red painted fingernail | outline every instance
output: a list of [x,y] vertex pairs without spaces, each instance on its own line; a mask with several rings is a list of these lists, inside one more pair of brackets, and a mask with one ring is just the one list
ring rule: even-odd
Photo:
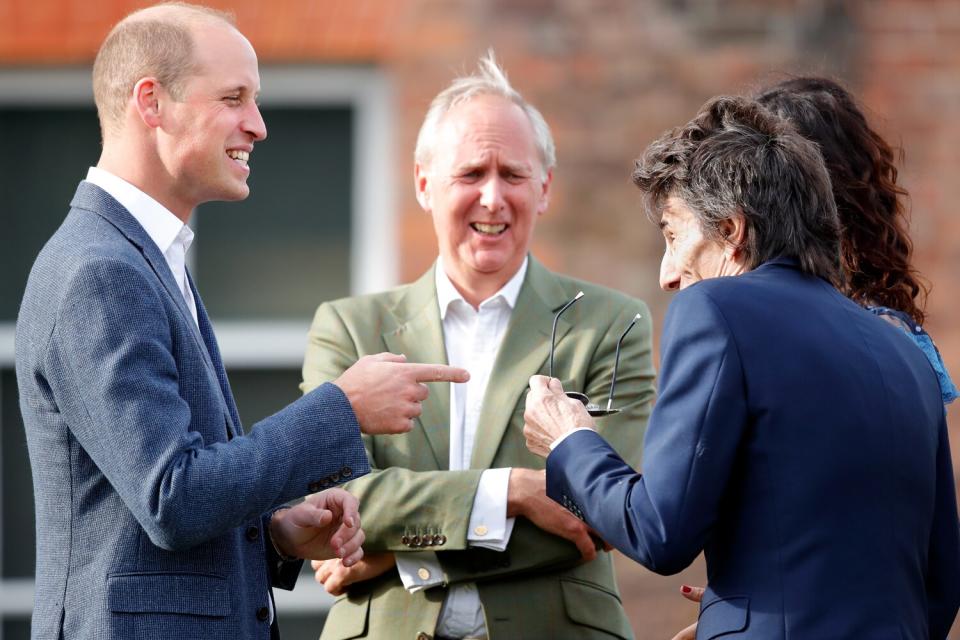
[[682,593],[690,593],[692,590],[691,586],[683,585],[682,584],[681,589]]

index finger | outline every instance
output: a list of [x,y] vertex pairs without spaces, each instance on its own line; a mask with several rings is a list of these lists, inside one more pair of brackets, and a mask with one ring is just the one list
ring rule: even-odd
[[594,560],[597,554],[597,550],[592,538],[585,532],[580,532],[576,539],[574,541],[576,546],[577,546],[583,560],[588,562]]
[[359,500],[352,494],[343,490],[343,495],[340,501],[341,515],[341,522],[346,526],[350,528],[355,528],[359,527],[360,518],[359,513]]
[[681,593],[684,598],[693,602],[701,603],[705,590],[703,587],[693,587],[685,584],[681,586]]
[[468,371],[464,369],[447,365],[437,364],[412,363],[401,365],[411,372],[417,382],[447,382],[462,383],[466,382],[470,379],[470,375]]

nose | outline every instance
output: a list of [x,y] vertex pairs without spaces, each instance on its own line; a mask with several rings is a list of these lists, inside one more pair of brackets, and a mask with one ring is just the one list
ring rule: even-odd
[[503,191],[499,177],[495,175],[490,175],[480,187],[481,192],[480,201],[481,206],[482,206],[492,213],[499,212],[504,206]]
[[245,131],[253,137],[254,141],[259,141],[264,140],[267,136],[267,132],[265,124],[257,104],[252,102],[247,116],[242,123]]
[[680,287],[680,272],[676,265],[674,258],[669,251],[665,251],[660,266],[659,283],[662,290],[667,291],[677,291]]

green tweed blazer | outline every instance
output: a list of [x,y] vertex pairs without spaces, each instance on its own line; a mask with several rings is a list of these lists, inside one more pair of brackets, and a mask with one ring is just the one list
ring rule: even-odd
[[[587,295],[562,316],[557,331],[554,372],[568,390],[584,390],[595,403],[607,401],[617,339],[637,312],[643,317],[623,343],[615,403],[623,412],[598,420],[599,429],[625,459],[638,467],[643,436],[654,393],[650,314],[644,302],[599,286],[552,273],[532,258],[486,391],[469,470],[448,471],[450,383],[430,383],[430,394],[412,431],[400,436],[363,436],[373,472],[346,485],[360,499],[366,551],[412,554],[435,550],[443,568],[445,584],[477,582],[490,640],[633,638],[632,632],[623,609],[609,554],[601,552],[595,561],[582,563],[574,544],[543,531],[519,517],[505,553],[468,547],[468,520],[482,470],[507,467],[544,468],[543,460],[527,452],[522,432],[524,404],[529,376],[547,373],[551,327],[554,313],[581,289]],[[415,282],[383,293],[348,298],[322,304],[315,313],[304,363],[302,390],[306,392],[337,377],[361,356],[386,351],[405,354],[410,362],[447,362],[433,268]],[[396,570],[354,586],[333,605],[321,636],[323,640],[355,638],[424,640],[432,638],[447,588],[437,587],[411,595],[403,587]]]

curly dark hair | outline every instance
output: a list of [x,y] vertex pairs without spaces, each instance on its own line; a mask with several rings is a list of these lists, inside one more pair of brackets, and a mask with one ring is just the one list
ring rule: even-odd
[[829,172],[841,227],[841,259],[845,275],[844,294],[862,305],[880,305],[904,311],[921,324],[924,319],[924,308],[929,286],[911,265],[912,247],[904,203],[907,193],[897,182],[898,171],[894,163],[901,150],[895,149],[870,127],[852,95],[835,81],[821,77],[799,77],[783,81],[759,93],[756,98],[761,104],[792,123],[801,135],[818,144]]
[[734,96],[719,96],[708,101],[690,123],[667,132],[648,146],[642,158],[637,161],[633,177],[634,184],[647,195],[650,210],[654,217],[660,217],[667,198],[676,195],[690,207],[706,237],[721,241],[724,221],[741,214],[746,222],[746,235],[740,246],[748,270],[778,256],[795,257],[805,272],[822,277],[837,285],[842,278],[840,263],[839,225],[828,173],[815,144],[798,133],[791,124],[749,98]]

